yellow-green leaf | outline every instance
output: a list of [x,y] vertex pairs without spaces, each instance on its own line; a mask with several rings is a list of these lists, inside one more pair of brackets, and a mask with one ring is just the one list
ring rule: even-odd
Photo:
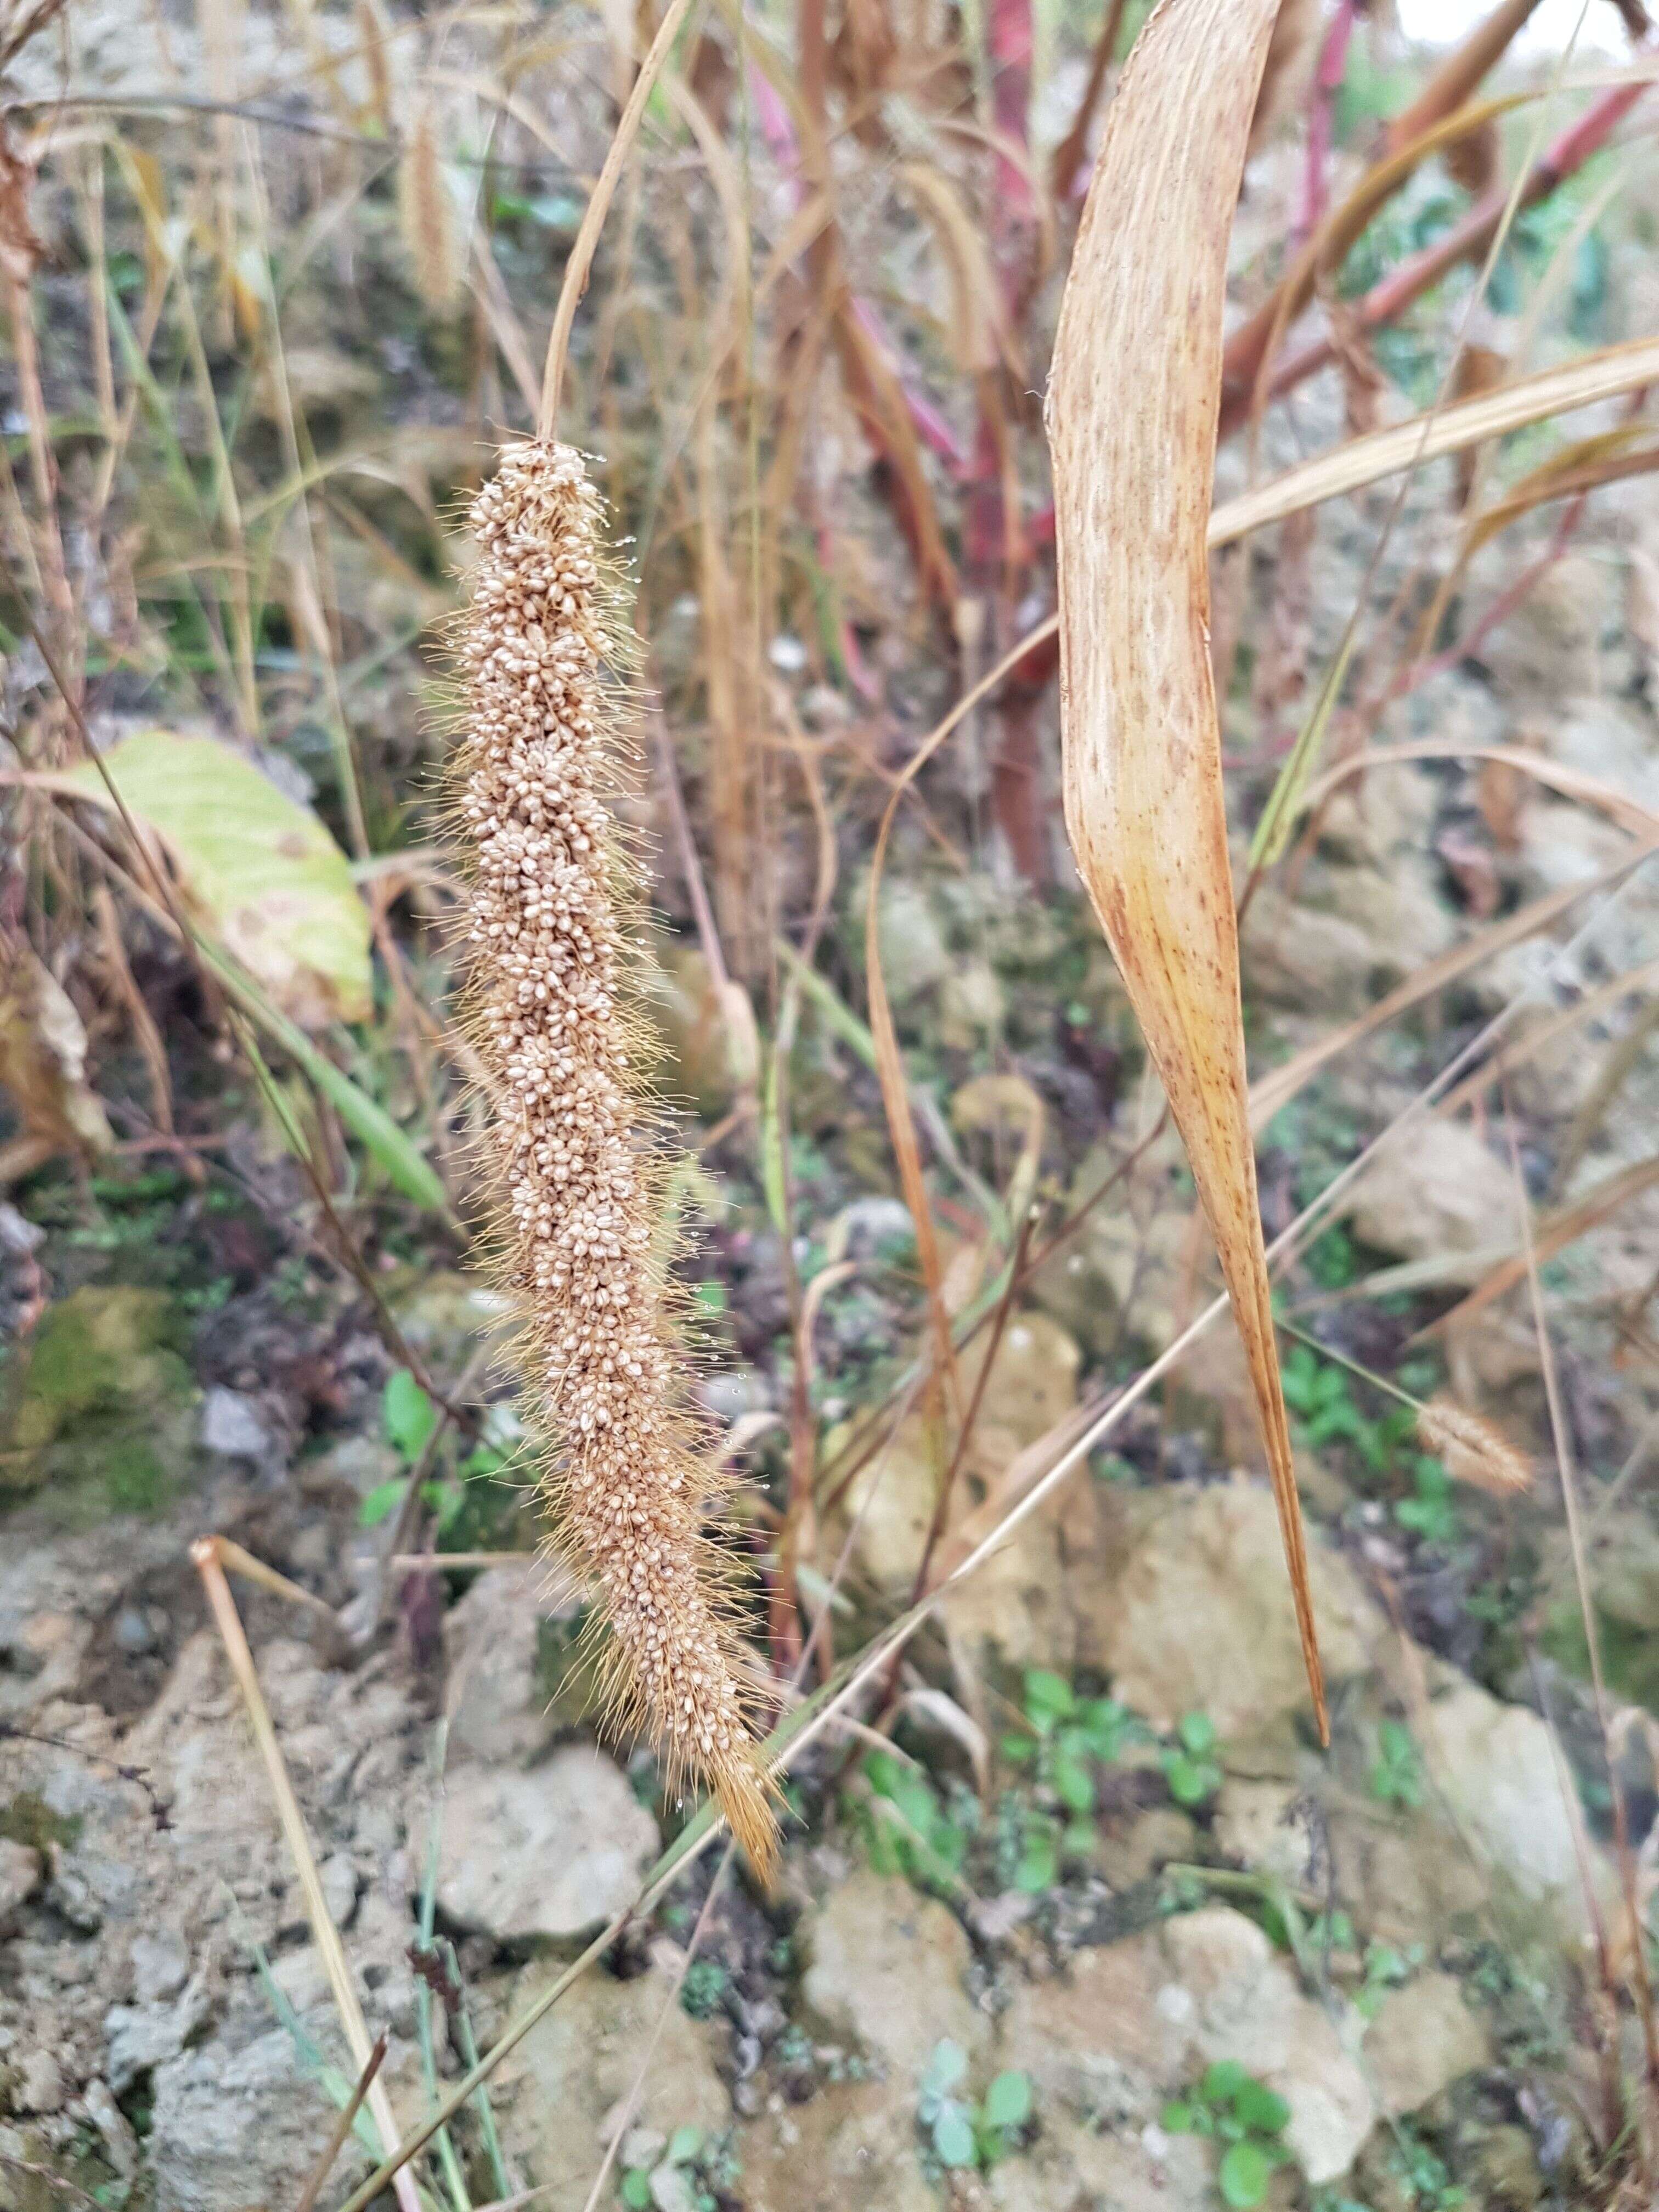
[[[254,978],[276,1007],[307,1029],[366,1018],[371,1007],[368,915],[343,854],[317,816],[277,787],[246,756],[217,739],[153,727],[122,739],[102,756],[102,763],[133,818],[162,847],[191,921]],[[89,762],[42,781],[70,795],[111,808],[108,791],[96,765]]]

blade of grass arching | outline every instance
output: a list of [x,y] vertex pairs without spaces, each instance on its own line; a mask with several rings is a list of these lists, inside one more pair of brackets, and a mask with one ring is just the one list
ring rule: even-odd
[[1522,774],[1567,798],[1577,799],[1600,811],[1633,837],[1650,842],[1659,836],[1659,813],[1644,806],[1616,787],[1523,746],[1465,744],[1435,738],[1369,749],[1336,764],[1314,783],[1304,796],[1304,807],[1312,809],[1346,780],[1400,763],[1456,758],[1489,761]]
[[[228,1584],[216,1540],[209,1536],[193,1542],[190,1554],[202,1581],[209,1607],[248,1714],[284,1837],[299,1881],[313,1935],[349,2050],[359,2071],[367,2069],[373,2050],[340,1938],[328,1908],[302,1815],[290,1781],[241,1622]],[[397,2122],[384,2082],[377,2076],[370,2081],[366,2100],[384,2146],[394,2145],[398,2138]],[[394,2182],[401,2212],[421,2212],[412,2175],[401,2168]]]
[[[388,2045],[387,2033],[383,2029],[376,2039],[368,2061],[360,2074],[345,2105],[340,2109],[332,2130],[301,2191],[293,2212],[311,2212],[349,2135],[353,2131],[364,2099],[386,2057]],[[263,1978],[270,1987],[276,1986],[261,1954],[259,1963]]]
[[1280,771],[1251,840],[1247,862],[1251,879],[1281,860],[1297,819],[1305,807],[1307,787],[1321,757],[1333,712],[1342,689],[1357,642],[1357,629],[1350,624],[1327,672],[1313,708]]
[[1461,402],[1355,439],[1216,507],[1210,520],[1209,542],[1212,548],[1231,542],[1287,515],[1406,470],[1568,411],[1612,398],[1659,380],[1659,335],[1649,335],[1595,351],[1562,366],[1503,386]]
[[1300,1639],[1322,1740],[1330,1735],[1288,1425],[1281,1390],[1249,1115],[1237,937],[1208,631],[1207,533],[1219,392],[1229,226],[1216,213],[1235,205],[1277,0],[1165,0],[1140,35],[1109,113],[1060,310],[1047,410],[1054,459],[1065,809],[1070,841],[1183,1140],[1246,1349],[1279,1515]]
[[431,1212],[448,1218],[451,1211],[441,1182],[422,1154],[391,1116],[270,1001],[246,974],[213,945],[198,939],[201,958],[245,1014],[301,1067],[399,1192]]
[[[354,2106],[355,2087],[349,2078],[330,2063],[307,2028],[284,1990],[276,1979],[264,1946],[256,1944],[252,1952],[255,1971],[278,2025],[289,2038],[302,2068],[312,2075],[342,2117],[349,2111],[352,2116],[348,2132],[355,2135],[370,2156],[384,2155],[384,2141],[372,2118],[361,2111],[361,2100]],[[379,2067],[371,2074],[367,2062],[357,2079],[373,2081]]]

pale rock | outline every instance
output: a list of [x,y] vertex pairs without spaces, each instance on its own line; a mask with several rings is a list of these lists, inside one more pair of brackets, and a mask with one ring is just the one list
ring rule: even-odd
[[[333,2109],[301,2065],[286,2030],[273,2027],[237,2049],[221,2039],[187,2049],[156,2068],[153,2079],[153,2114],[147,2148],[157,2212],[226,2212],[226,2207],[287,2204],[295,2194],[297,2179],[308,2173],[331,2135]],[[334,2191],[346,2187],[367,2169],[360,2147],[349,2139],[330,2178]]]
[[1361,2023],[1350,2013],[1339,2027],[1302,1990],[1292,1970],[1255,1923],[1227,1907],[1179,1915],[1120,1944],[1078,1953],[1060,1973],[1017,1989],[1003,2018],[998,2063],[1030,2074],[1046,2138],[1055,2119],[1065,2128],[1092,2130],[1121,2147],[1139,2136],[1140,2160],[1163,2101],[1191,2085],[1217,2059],[1237,2060],[1284,2097],[1291,2110],[1285,2136],[1311,2181],[1320,2185],[1346,2172],[1375,2121],[1376,2106],[1352,2051]]
[[[1074,1659],[1075,1623],[1062,1577],[1060,1525],[1067,1510],[1063,1498],[1030,1515],[948,1602],[951,1627],[973,1648],[988,1644],[1010,1665],[1047,1664],[1069,1671]],[[1050,1433],[1076,1403],[1080,1356],[1077,1342],[1047,1314],[1018,1314],[1006,1328],[980,1401],[971,1444],[959,1471],[952,1526],[1027,1448]],[[845,1508],[860,1570],[890,1596],[908,1596],[932,1526],[936,1495],[936,1464],[928,1421],[920,1411],[907,1417],[890,1443],[875,1454],[848,1486]],[[985,1352],[974,1346],[960,1363],[963,1391],[974,1392]]]
[[656,1824],[613,1763],[587,1746],[571,1746],[529,1771],[467,1765],[451,1772],[446,1785],[441,1827],[438,1899],[444,1912],[457,1923],[505,1940],[574,1937],[630,1905],[659,1844]]
[[924,885],[890,876],[884,878],[878,900],[878,943],[884,981],[889,999],[895,1007],[903,1006],[939,984],[956,965]]
[[548,1567],[539,1560],[487,1569],[444,1617],[446,1665],[445,1706],[452,1757],[491,1765],[522,1765],[550,1745],[556,1726],[538,1681],[538,1642],[543,1621],[571,1607],[565,1584],[550,1585]]
[[1369,932],[1344,915],[1292,902],[1275,884],[1265,878],[1255,893],[1241,939],[1241,963],[1245,997],[1304,1012],[1316,1009],[1332,1015],[1353,1012],[1373,995],[1379,951]]
[[1354,1185],[1349,1208],[1352,1230],[1359,1241],[1401,1260],[1443,1261],[1446,1283],[1473,1285],[1517,1241],[1516,1195],[1510,1170],[1466,1121],[1418,1118],[1399,1140],[1386,1142]]
[[210,2008],[204,1975],[185,1987],[175,2001],[149,2005],[110,2007],[104,2020],[106,2051],[106,2077],[118,2099],[156,2068],[179,2054],[204,2022]]
[[325,1901],[334,1924],[342,1929],[349,1926],[356,1910],[359,1884],[357,1871],[348,1854],[338,1852],[331,1855],[319,1865],[318,1872]]
[[655,2212],[696,2212],[698,2195],[692,2179],[684,2167],[663,2162],[648,2175],[648,2187]]
[[1302,1794],[1295,1784],[1276,1780],[1230,1776],[1224,1780],[1216,1802],[1214,1825],[1215,1838],[1224,1850],[1252,1869],[1270,1875],[1295,1889],[1305,1886],[1309,1878],[1310,1843],[1307,1830],[1294,1813]]
[[[1523,617],[1503,623],[1480,642],[1479,658],[1500,692],[1523,708],[1533,708],[1540,697],[1553,703],[1596,690],[1600,640],[1603,628],[1619,620],[1616,574],[1593,550],[1571,550],[1548,567],[1529,589]],[[1496,556],[1486,565],[1496,570]]]
[[[1534,1927],[1540,1907],[1560,1934],[1574,1941],[1589,1936],[1589,1922],[1578,1846],[1558,1753],[1545,1720],[1525,1707],[1501,1704],[1478,1685],[1443,1667],[1435,1670],[1443,1693],[1431,1698],[1424,1724],[1423,1753],[1433,1785],[1478,1861],[1508,1884]],[[1597,1889],[1613,1895],[1612,1872],[1595,1846],[1589,1844]]]
[[1365,2035],[1362,2059],[1380,2106],[1387,2115],[1399,2116],[1417,2111],[1462,2076],[1490,2063],[1490,2040],[1484,2025],[1465,2001],[1461,1984],[1450,1974],[1432,1970],[1387,1993]]
[[1103,1834],[1097,1847],[1096,1863],[1100,1875],[1114,1889],[1123,1890],[1146,1880],[1170,1862],[1184,1863],[1193,1858],[1197,1833],[1193,1820],[1173,1806],[1153,1806],[1137,1814],[1121,1833]]
[[1073,2119],[1045,2118],[1037,2140],[1026,2153],[998,2163],[986,2179],[985,2197],[1000,2212],[1212,2212],[1218,2201],[1215,2189],[1213,2147],[1192,2135],[1168,2136],[1153,2128],[1125,2134],[1103,2134]]
[[[1235,1480],[1173,1492],[1147,1493],[1132,1501],[1135,1524],[1123,1556],[1097,1592],[1083,1653],[1112,1679],[1115,1696],[1160,1725],[1170,1726],[1189,1710],[1206,1710],[1224,1738],[1272,1724],[1310,1704],[1272,1496],[1265,1483]],[[1310,1528],[1308,1551],[1315,1611],[1327,1676],[1334,1681],[1366,1668],[1370,1642],[1380,1633],[1377,1617],[1347,1563]]]
[[217,1385],[206,1391],[201,1408],[199,1440],[204,1449],[216,1455],[262,1463],[276,1455],[276,1443],[256,1397]]
[[994,969],[984,960],[969,960],[952,967],[941,983],[939,1001],[938,1033],[940,1043],[951,1050],[971,1052],[1000,1032],[1006,1016],[1006,1000],[1002,985]]
[[834,2033],[853,2039],[900,2082],[918,2081],[938,2042],[948,2038],[972,2053],[986,2045],[989,2024],[969,2001],[963,1981],[972,1954],[961,1924],[943,1905],[918,1893],[902,1880],[859,1870],[836,1887],[802,1928],[808,1963],[802,1988],[806,2004]]
[[1342,2034],[1322,2006],[1304,1994],[1293,1972],[1257,1924],[1228,1908],[1216,1907],[1171,1918],[1163,1932],[1175,1984],[1194,2001],[1194,2045],[1205,2064],[1224,2058],[1241,2063],[1286,2100],[1291,2111],[1284,2137],[1311,2184],[1319,2186],[1346,2171],[1374,2124],[1377,2111],[1364,2074],[1352,2053],[1360,2024],[1350,2013]]
[[0,1838],[0,1930],[39,1887],[44,1870],[40,1853],[32,1848],[9,1838]]
[[1170,1972],[1158,1929],[1115,1944],[1080,1949],[1054,1976],[1018,1984],[1000,2024],[999,2063],[1028,2073],[1046,2133],[1051,2116],[1064,2112],[1075,2121],[1103,2129],[1137,2128],[1154,2120],[1164,2100],[1184,2085],[1190,2042],[1188,2020],[1158,2004]]
[[[581,2212],[637,2079],[642,2092],[626,2124],[666,2140],[681,2126],[696,2127],[712,2138],[732,2124],[732,2104],[716,2067],[725,2040],[720,2030],[692,2021],[680,2006],[670,1976],[656,1968],[623,1983],[597,1969],[580,1978],[531,2031],[499,2069],[501,2115],[505,2147],[522,2165],[544,2212]],[[514,1992],[511,2011],[522,2010],[561,1970],[550,1962],[528,1969]]]
[[807,2103],[764,2112],[744,2132],[742,2187],[745,2212],[939,2212],[939,2199],[922,2172],[914,2100],[908,2088],[899,2097],[887,2083],[829,2084]]
[[29,2053],[21,2063],[13,2094],[15,2109],[24,2113],[47,2115],[59,2112],[69,2094],[59,2063],[53,2052],[42,2049]]
[[1380,994],[1445,951],[1456,935],[1456,921],[1443,901],[1431,866],[1419,853],[1395,852],[1383,866],[1315,865],[1294,902],[1271,883],[1264,883],[1254,899],[1240,949],[1247,999],[1261,999],[1302,1014],[1356,1015]]

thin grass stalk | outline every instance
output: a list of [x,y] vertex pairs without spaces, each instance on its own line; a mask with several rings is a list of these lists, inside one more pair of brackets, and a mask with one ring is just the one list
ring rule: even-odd
[[[190,1556],[201,1578],[210,1609],[248,1714],[288,1848],[296,1871],[313,1933],[349,2050],[360,2073],[368,2071],[374,2052],[340,1936],[329,1911],[302,1815],[290,1781],[242,1625],[227,1582],[220,1539],[205,1536],[191,1545]],[[370,2076],[364,2097],[386,2147],[398,2141],[398,2124],[386,2089],[376,2073]],[[400,2166],[392,2180],[401,2212],[421,2212],[418,2193],[407,2166]]]
[[[1589,1585],[1578,1502],[1577,1467],[1561,1401],[1553,1340],[1546,1316],[1531,1207],[1511,1115],[1508,1130],[1510,1158],[1526,1273],[1565,1511],[1576,1588],[1589,1656],[1599,1732],[1606,1763],[1613,1815],[1614,1843],[1628,1921],[1627,1938],[1642,2031],[1650,2098],[1659,2099],[1659,2021],[1656,2018],[1647,1933],[1638,1892],[1625,1790],[1613,1747],[1610,1712],[1597,1618]],[[1644,2140],[1641,2150],[1645,2163],[1651,2148]]]

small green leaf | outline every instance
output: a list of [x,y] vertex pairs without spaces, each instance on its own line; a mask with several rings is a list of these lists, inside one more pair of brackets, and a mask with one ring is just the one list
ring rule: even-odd
[[1075,1859],[1092,1858],[1098,1839],[1093,1820],[1086,1816],[1079,1816],[1066,1823],[1060,1840],[1060,1850],[1065,1856]]
[[1035,1726],[1045,1733],[1060,1721],[1072,1717],[1076,1702],[1071,1686],[1055,1672],[1042,1668],[1027,1669],[1024,1686],[1026,1713]]
[[1217,1741],[1215,1724],[1206,1712],[1195,1711],[1184,1715],[1178,1724],[1177,1734],[1183,1748],[1194,1758],[1202,1758],[1213,1750]]
[[1036,1755],[1037,1746],[1030,1737],[1010,1732],[1003,1735],[1000,1741],[1000,1749],[1004,1759],[1012,1764],[1024,1765],[1030,1763]]
[[677,2129],[670,2140],[666,2154],[669,2163],[677,2166],[690,2163],[697,2158],[703,2146],[703,2133],[699,2128],[688,2124]]
[[942,2039],[934,2047],[923,2077],[923,2088],[943,2096],[958,2086],[966,2077],[969,2062],[964,2049],[952,2039]]
[[376,1486],[365,1495],[359,1506],[358,1524],[366,1528],[379,1525],[397,1508],[404,1495],[407,1485],[404,1477],[396,1477]]
[[1210,2103],[1218,2105],[1232,2100],[1250,2079],[1246,2068],[1238,2061],[1224,2060],[1212,2063],[1202,2078],[1202,2094]]
[[1193,2131],[1194,2114],[1191,2105],[1184,2100],[1171,2100],[1164,2106],[1159,2116],[1159,2124],[1166,2133],[1181,2134]]
[[653,2200],[648,2172],[642,2168],[628,2170],[623,2176],[620,2191],[624,2204],[630,2208],[630,2212],[650,2212]]
[[1039,1894],[1053,1887],[1058,1877],[1058,1855],[1054,1841],[1045,1834],[1027,1838],[1015,1872],[1014,1886],[1026,1894]]
[[388,1440],[411,1465],[419,1459],[437,1425],[437,1412],[427,1393],[407,1370],[398,1368],[387,1379],[383,1397],[383,1423]]
[[1257,2080],[1249,2079],[1237,2091],[1231,2102],[1234,2113],[1245,2126],[1258,2134],[1270,2136],[1280,2133],[1289,2121],[1290,2109],[1285,2099]]
[[950,2170],[970,2169],[977,2164],[977,2147],[971,2121],[959,2105],[947,2104],[934,2119],[932,2133],[934,2148],[941,2165]]
[[1218,2169],[1217,2184],[1224,2203],[1237,2212],[1247,2212],[1263,2203],[1271,2177],[1271,2165],[1266,2154],[1256,2142],[1249,2140],[1234,2144],[1224,2154]]
[[1030,2077],[1022,2071],[1010,2070],[999,2073],[988,2086],[983,2105],[983,2119],[990,2126],[1008,2130],[1023,2127],[1032,2110],[1032,2089]]
[[1095,1802],[1095,1790],[1092,1778],[1086,1767],[1073,1760],[1061,1757],[1056,1759],[1052,1777],[1054,1788],[1063,1803],[1073,1812],[1081,1814],[1091,1811]]

